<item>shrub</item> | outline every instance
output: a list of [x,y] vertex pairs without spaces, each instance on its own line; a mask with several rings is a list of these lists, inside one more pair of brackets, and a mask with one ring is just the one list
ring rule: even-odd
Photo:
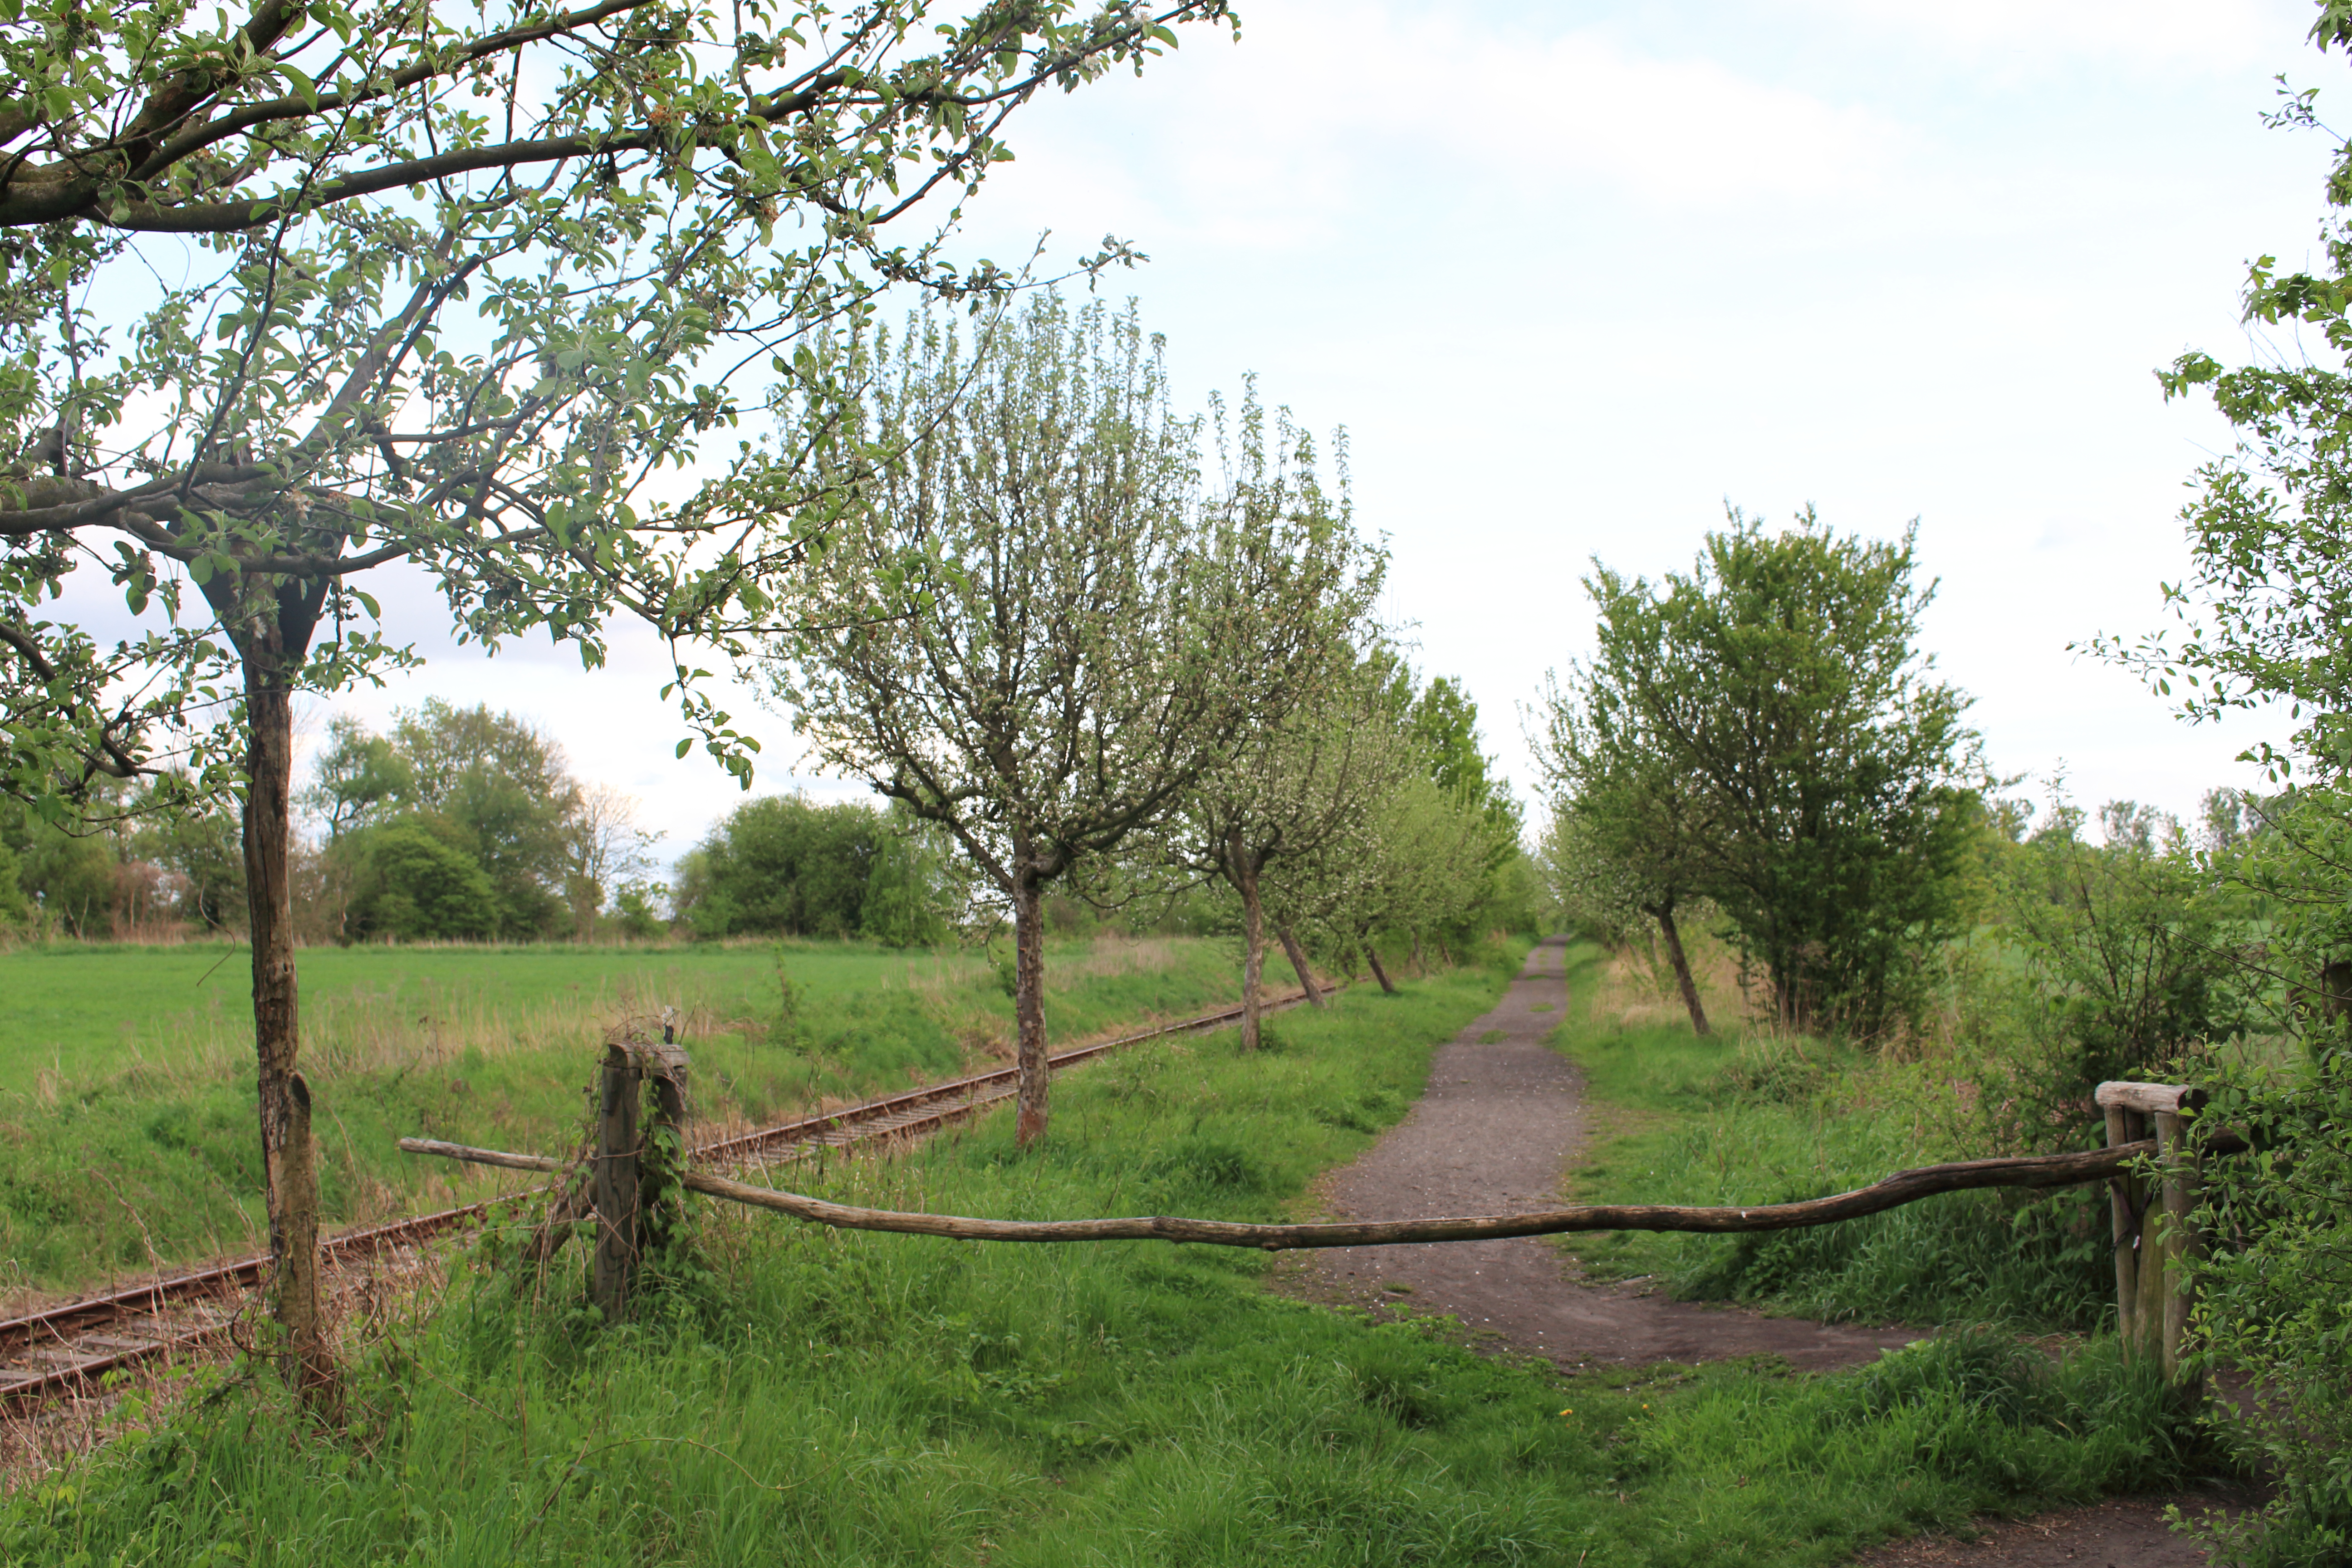
[[2200,1222],[2210,1243],[2210,1257],[2190,1266],[2200,1293],[2193,1319],[2201,1365],[2232,1371],[2250,1379],[2253,1398],[2224,1428],[2242,1454],[2275,1477],[2276,1497],[2260,1513],[2233,1523],[2209,1520],[2196,1527],[2235,1561],[2265,1568],[2339,1563],[2352,1558],[2352,1056],[2338,1052],[2287,1069],[2238,1068],[2224,1072],[2204,1117],[2245,1130],[2256,1147],[2248,1155],[2208,1161]]
[[362,847],[358,891],[353,901],[351,930],[360,937],[390,937],[406,940],[484,938],[491,933],[498,922],[497,892],[482,868],[469,857],[443,842],[419,823],[405,820],[366,831]]

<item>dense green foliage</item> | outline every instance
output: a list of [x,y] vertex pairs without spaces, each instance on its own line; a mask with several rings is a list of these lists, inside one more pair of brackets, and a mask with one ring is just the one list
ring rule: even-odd
[[[2263,946],[2248,954],[2248,978],[2268,988],[2277,1027],[2306,1047],[2281,1063],[2217,1061],[2214,1118],[2243,1117],[2267,1145],[2249,1161],[2216,1163],[2213,1257],[2200,1269],[2200,1331],[2215,1361],[2242,1369],[2262,1394],[2236,1435],[2273,1464],[2280,1493],[2256,1531],[2226,1538],[2227,1555],[2242,1563],[2340,1563],[2352,1539],[2352,1343],[2343,1259],[2352,1254],[2351,1121],[2343,1068],[2347,1015],[2352,1015],[2352,646],[2343,635],[2352,607],[2352,140],[2328,132],[2336,144],[2316,267],[2284,271],[2269,255],[2252,264],[2242,300],[2249,321],[2292,331],[2304,353],[2231,368],[2193,352],[2159,374],[2168,397],[2206,392],[2237,430],[2235,447],[2200,468],[2186,509],[2190,567],[2164,591],[2181,633],[2097,646],[2139,670],[2189,718],[2204,721],[2238,709],[2282,710],[2295,730],[2284,745],[2260,742],[2242,755],[2295,787],[2254,807],[2258,828],[2242,851],[2215,866],[2263,906]],[[2320,49],[2352,48],[2352,13],[2338,0],[2326,0],[2312,36]],[[2286,95],[2273,124],[2324,131],[2312,89]]]
[[2336,1053],[2306,1070],[2236,1072],[2219,1087],[2206,1115],[2215,1122],[2245,1130],[2257,1146],[2251,1155],[2208,1162],[2200,1224],[2215,1244],[2194,1271],[2200,1295],[2194,1312],[2205,1367],[2250,1378],[2255,1414],[2242,1426],[2227,1429],[2249,1460],[2277,1479],[2277,1495],[2259,1516],[2221,1535],[2237,1559],[2271,1568],[2319,1568],[2352,1558],[2352,1054]]
[[509,941],[593,932],[594,920],[630,873],[645,869],[648,837],[635,830],[626,797],[585,786],[570,773],[559,743],[525,720],[482,705],[461,709],[432,698],[398,714],[390,734],[378,737],[350,719],[336,720],[301,800],[328,832],[296,914],[313,936],[341,941],[490,937]]
[[2236,847],[2211,839],[2201,857],[2177,819],[2129,802],[2110,802],[2099,811],[2099,840],[2087,837],[2084,815],[2061,796],[2038,827],[2017,842],[1996,841],[1989,860],[1999,942],[1979,945],[1954,964],[1953,1007],[1967,1072],[1985,1091],[1984,1126],[1991,1148],[2032,1152],[2091,1146],[2104,1140],[2103,1114],[2092,1101],[2093,1090],[2103,1080],[2179,1081],[2202,1076],[2217,1050],[2261,1024],[2259,1002],[2273,986],[2247,963],[2263,952],[2255,905],[2224,870],[2238,863]]
[[1783,1022],[1801,1030],[1832,1026],[1869,1037],[1916,1015],[1937,948],[1963,926],[1963,870],[1982,815],[1977,737],[1960,722],[1968,700],[1937,679],[1916,642],[1933,588],[1916,583],[1912,533],[1893,543],[1836,535],[1806,512],[1777,534],[1734,510],[1727,527],[1709,533],[1694,571],[1653,584],[1599,566],[1586,583],[1599,614],[1599,650],[1553,698],[1553,771],[1562,803],[1611,821],[1635,814],[1596,843],[1650,841],[1669,816],[1684,837],[1639,879],[1654,885],[1667,868],[1674,884],[1711,900],[1769,985]]
[[499,892],[478,862],[416,820],[402,820],[366,830],[355,855],[358,864],[348,929],[356,936],[439,940],[481,938],[496,935],[501,902]]
[[699,939],[751,934],[844,937],[862,934],[898,946],[924,946],[946,939],[951,916],[960,913],[961,894],[929,838],[919,836],[917,825],[854,801],[821,805],[801,795],[756,798],[737,807],[678,863],[673,902],[677,913]]
[[[772,1216],[701,1207],[698,1248],[645,1325],[614,1335],[586,1329],[566,1271],[542,1298],[490,1248],[455,1266],[451,1285],[380,1316],[353,1376],[351,1430],[325,1436],[286,1409],[267,1378],[214,1389],[0,1510],[0,1562],[198,1561],[226,1541],[254,1568],[419,1558],[450,1565],[832,1563],[1417,1564],[1828,1564],[1884,1536],[2178,1479],[2185,1467],[2161,1389],[2098,1345],[2058,1363],[2000,1335],[1957,1334],[1839,1377],[1801,1377],[1748,1363],[1575,1377],[1470,1353],[1441,1325],[1380,1324],[1269,1292],[1264,1256],[1219,1248],[999,1247],[800,1227]],[[1254,1219],[1282,1215],[1318,1171],[1359,1151],[1421,1088],[1431,1047],[1493,1002],[1499,972],[1425,981],[1391,998],[1360,987],[1326,1016],[1286,1015],[1265,1051],[1243,1058],[1228,1034],[1115,1058],[1064,1085],[1055,1142],[1020,1155],[1004,1116],[907,1158],[797,1176],[838,1199],[999,1215],[1177,1211]]]
[[176,927],[215,931],[242,923],[245,878],[234,813],[220,809],[180,814],[149,809],[158,788],[123,786],[107,792],[107,798],[122,802],[121,811],[102,823],[82,826],[49,822],[20,804],[0,803],[0,935],[140,938]]

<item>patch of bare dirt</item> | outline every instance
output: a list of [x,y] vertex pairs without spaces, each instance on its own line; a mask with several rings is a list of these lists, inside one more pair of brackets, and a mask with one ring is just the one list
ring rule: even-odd
[[2202,1507],[2242,1508],[2255,1505],[2252,1497],[2231,1496],[2212,1499],[2121,1498],[2016,1521],[1987,1521],[1973,1538],[1927,1537],[1890,1543],[1852,1560],[1857,1568],[2201,1568],[2210,1561],[2204,1550],[2171,1530],[2163,1514],[2167,1505],[2178,1502],[2192,1513]]

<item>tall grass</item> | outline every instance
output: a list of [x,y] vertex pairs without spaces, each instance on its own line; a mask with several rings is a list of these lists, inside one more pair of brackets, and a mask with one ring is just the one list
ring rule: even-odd
[[[1718,996],[1718,1038],[1702,1041],[1643,1000],[1650,983],[1620,961],[1584,949],[1570,977],[1571,1003],[1557,1040],[1584,1071],[1604,1130],[1574,1177],[1576,1193],[1589,1201],[1736,1205],[1806,1199],[1862,1186],[1901,1168],[1988,1153],[1969,1145],[1973,1086],[1948,1076],[1935,1058],[1902,1060],[1741,1023],[1732,996]],[[1729,1237],[1622,1233],[1570,1244],[1587,1268],[1603,1278],[1650,1277],[1683,1299],[1738,1300],[1826,1321],[2009,1323],[2021,1328],[2088,1331],[2112,1321],[2113,1273],[2103,1187],[2029,1198],[1993,1191],[1948,1194],[1835,1226]]]
[[[2179,1475],[2160,1390],[2096,1352],[2055,1369],[2001,1342],[1954,1337],[1845,1377],[1801,1380],[1750,1364],[1575,1379],[1465,1351],[1451,1332],[1309,1306],[1265,1289],[1263,1255],[1143,1243],[1034,1248],[826,1231],[713,1205],[639,1324],[596,1330],[569,1275],[537,1288],[486,1247],[382,1318],[352,1323],[352,1426],[337,1434],[307,1424],[266,1375],[194,1387],[134,1433],[0,1505],[0,1563],[518,1564],[984,1563],[995,1568],[1097,1564],[1828,1563],[1885,1535]],[[837,1165],[816,1184],[832,1197],[1000,1215],[1057,1216],[1155,1210],[1264,1219],[1287,1213],[1318,1172],[1356,1152],[1421,1089],[1430,1053],[1498,995],[1501,967],[1344,995],[1328,1014],[1277,1019],[1271,1050],[1244,1058],[1227,1033],[1120,1058],[1063,1086],[1046,1149],[1016,1153],[1002,1115],[901,1163]]]

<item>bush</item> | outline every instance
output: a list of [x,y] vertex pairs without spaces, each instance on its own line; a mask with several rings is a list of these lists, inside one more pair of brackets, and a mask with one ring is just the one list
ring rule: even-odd
[[2224,1429],[2243,1455],[2275,1478],[2276,1497],[2261,1513],[2237,1522],[2206,1521],[2196,1527],[2234,1561],[2266,1568],[2340,1563],[2352,1559],[2352,1056],[2339,1051],[2292,1069],[2237,1068],[2221,1075],[2204,1121],[2242,1128],[2256,1146],[2249,1154],[2207,1162],[2205,1200],[2198,1216],[2210,1245],[2210,1257],[2190,1266],[2200,1292],[2193,1321],[2200,1362],[2207,1369],[2230,1370],[2250,1380],[2253,1396],[2242,1420],[2229,1419]]
[[926,946],[944,939],[955,894],[939,856],[911,826],[856,801],[821,805],[797,795],[751,800],[739,807],[681,860],[674,903],[698,939],[752,934],[841,938],[865,934],[893,946]]
[[361,868],[350,925],[355,936],[440,940],[488,937],[498,924],[498,894],[481,867],[467,855],[441,841],[421,823],[397,822],[365,832],[360,847]]

